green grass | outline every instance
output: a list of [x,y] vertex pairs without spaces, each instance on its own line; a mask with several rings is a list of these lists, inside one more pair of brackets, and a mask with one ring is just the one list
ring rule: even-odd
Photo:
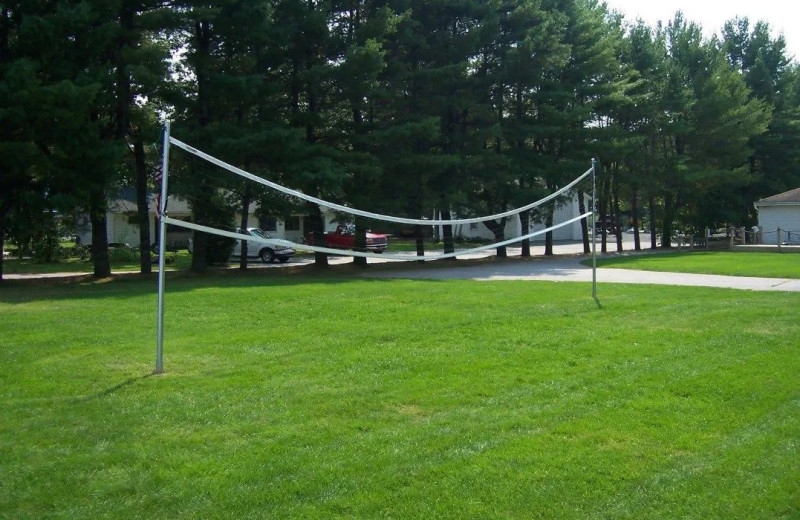
[[171,277],[167,283],[164,375],[152,376],[155,345],[155,286],[152,279],[48,286],[5,282],[0,293],[0,518],[333,518],[786,519],[800,516],[800,390],[797,383],[800,294],[666,287],[602,285],[601,308],[589,297],[589,285],[528,282],[384,281],[249,273],[245,276]]
[[[699,252],[683,252],[598,258],[598,267],[671,272],[776,278],[787,278],[800,279],[800,255],[754,252]],[[588,265],[588,260],[583,262]]]
[[[89,260],[82,260],[78,258],[61,259],[52,263],[41,263],[28,258],[22,259],[12,257],[4,260],[3,274],[29,274],[78,273],[93,273],[93,263]],[[166,264],[167,270],[187,270],[191,265],[191,254],[185,249],[169,255],[175,258],[175,262]],[[391,239],[388,253],[416,251],[416,245],[414,241]],[[140,268],[138,260],[130,262],[111,262],[112,272],[118,273],[125,272],[138,272]],[[425,247],[427,251],[442,251],[442,244],[426,242]],[[313,257],[313,252],[299,249],[294,259]],[[456,246],[460,248],[477,247],[477,243],[461,243]],[[232,258],[228,265],[238,265],[238,258]],[[259,264],[260,260],[250,258],[249,263]],[[153,264],[153,271],[157,270],[157,265]]]
[[[59,261],[51,263],[43,263],[27,258],[8,258],[4,260],[3,269],[4,274],[42,274],[74,272],[79,273],[93,273],[93,265],[90,259],[83,260],[76,258],[59,259]],[[170,253],[168,257],[174,257],[175,261],[165,265],[167,270],[176,270],[188,269],[191,264],[191,255],[185,250],[174,253]],[[111,262],[112,272],[128,272],[140,270],[139,260],[128,262]],[[154,263],[153,270],[157,270],[158,266]]]

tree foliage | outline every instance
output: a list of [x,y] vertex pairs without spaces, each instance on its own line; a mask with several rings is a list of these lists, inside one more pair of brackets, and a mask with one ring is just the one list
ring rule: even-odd
[[[410,216],[491,213],[518,206],[560,186],[597,156],[601,167],[599,208],[604,217],[639,229],[644,217],[668,248],[673,231],[753,220],[752,201],[800,183],[800,72],[787,55],[783,37],[772,38],[768,24],[733,18],[711,39],[680,13],[665,25],[630,24],[597,0],[490,0],[485,2],[401,0],[17,0],[3,3],[0,15],[0,238],[20,241],[34,229],[47,227],[47,214],[86,212],[92,221],[95,275],[109,274],[105,220],[107,201],[122,186],[137,187],[142,250],[152,241],[146,224],[148,179],[156,161],[148,148],[165,116],[174,121],[173,133],[230,163],[306,193],[359,207]],[[324,226],[319,208],[297,204],[226,176],[226,181],[201,162],[184,157],[175,159],[174,188],[190,201],[196,222],[248,226],[248,221],[224,222],[258,202],[263,215],[309,214],[318,232]],[[205,237],[196,235],[194,269],[206,266]],[[552,215],[522,215],[523,227]],[[502,238],[505,222],[488,223],[497,238]],[[445,249],[452,249],[450,230],[445,226]],[[149,270],[149,256],[142,256],[142,271]]]

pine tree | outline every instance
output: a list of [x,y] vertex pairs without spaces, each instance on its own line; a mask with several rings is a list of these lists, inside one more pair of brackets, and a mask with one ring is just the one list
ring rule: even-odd
[[742,73],[753,97],[769,104],[772,108],[772,116],[766,133],[753,137],[751,144],[753,152],[749,162],[751,182],[739,190],[735,214],[730,217],[739,221],[755,221],[753,200],[791,189],[800,184],[799,166],[800,162],[800,111],[796,96],[797,65],[791,64],[783,37],[772,38],[769,25],[760,21],[751,28],[748,18],[733,19],[726,23],[722,32],[720,47],[733,67]]

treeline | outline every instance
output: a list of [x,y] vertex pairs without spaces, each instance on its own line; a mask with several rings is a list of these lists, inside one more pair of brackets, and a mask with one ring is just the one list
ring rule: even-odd
[[[125,186],[137,189],[143,271],[150,271],[147,195],[153,170],[160,167],[159,134],[164,118],[171,119],[174,136],[249,171],[315,196],[365,209],[415,217],[431,213],[487,214],[526,204],[577,176],[595,156],[600,167],[598,209],[602,219],[639,228],[643,218],[667,248],[675,229],[697,229],[753,221],[752,201],[800,185],[800,75],[781,38],[771,36],[768,24],[734,18],[711,40],[679,13],[663,27],[628,21],[594,0],[349,0],[16,0],[0,5],[0,239],[46,247],[55,233],[54,215],[89,214],[95,276],[110,274],[105,216],[109,198]],[[291,202],[220,174],[195,159],[181,158],[171,185],[189,200],[195,222],[229,226],[236,210],[260,200],[262,210],[280,217],[298,209]],[[196,235],[193,268],[203,270],[206,260],[206,236]],[[322,229],[319,207],[300,208]],[[505,222],[495,222],[490,228],[500,235]],[[522,214],[523,227],[534,217]]]

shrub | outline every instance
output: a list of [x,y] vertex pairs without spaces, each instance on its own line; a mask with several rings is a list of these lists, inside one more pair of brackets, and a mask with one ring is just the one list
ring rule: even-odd
[[138,249],[124,246],[109,247],[109,260],[113,263],[126,263],[137,262],[139,259],[139,253]]
[[223,265],[227,264],[233,252],[235,245],[235,240],[230,238],[216,235],[209,235],[207,239],[206,259],[209,265]]

